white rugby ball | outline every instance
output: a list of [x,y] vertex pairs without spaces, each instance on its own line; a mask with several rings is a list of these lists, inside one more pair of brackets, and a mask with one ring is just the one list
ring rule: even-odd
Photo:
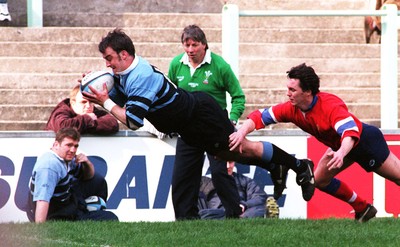
[[87,92],[92,93],[89,87],[89,85],[96,89],[98,91],[103,91],[103,84],[106,83],[107,88],[108,92],[113,88],[114,84],[114,78],[111,73],[110,73],[106,71],[95,71],[87,74],[82,78],[81,85],[81,91],[83,92]]
[[97,211],[106,209],[106,202],[101,197],[97,196],[91,196],[85,199],[86,205],[87,210],[90,211]]

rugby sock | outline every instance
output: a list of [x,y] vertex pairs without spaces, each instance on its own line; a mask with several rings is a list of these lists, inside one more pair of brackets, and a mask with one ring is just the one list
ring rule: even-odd
[[271,142],[266,142],[262,141],[261,142],[263,145],[263,151],[261,159],[265,162],[267,163],[271,163],[271,161],[273,154],[273,144],[269,143]]
[[363,199],[345,183],[339,180],[340,179],[333,178],[330,183],[330,184],[323,188],[321,190],[343,201],[348,203],[353,207],[355,212],[360,212],[364,210],[366,208],[367,204],[366,200]]
[[263,148],[262,160],[269,163],[281,164],[280,165],[286,166],[295,171],[296,173],[303,172],[306,168],[305,166],[301,166],[302,162],[278,147],[268,142],[263,142],[262,140]]

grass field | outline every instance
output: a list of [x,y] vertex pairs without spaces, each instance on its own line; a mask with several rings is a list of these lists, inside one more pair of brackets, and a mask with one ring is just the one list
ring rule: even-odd
[[0,245],[9,247],[18,246],[132,246],[230,246],[280,246],[284,247],[293,246],[375,246],[400,246],[400,220],[393,218],[379,218],[363,224],[357,223],[350,219],[303,220],[283,219],[207,220],[168,222],[48,222],[43,224],[25,223],[14,223],[0,224]]

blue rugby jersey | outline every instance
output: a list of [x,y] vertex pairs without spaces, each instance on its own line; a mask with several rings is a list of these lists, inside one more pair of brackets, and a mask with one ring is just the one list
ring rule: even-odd
[[126,70],[117,75],[119,82],[115,83],[113,90],[110,91],[110,98],[121,107],[126,106],[127,125],[130,129],[134,125],[138,127],[142,127],[144,118],[146,118],[160,131],[166,133],[176,132],[182,127],[190,116],[195,103],[194,97],[179,89],[160,71],[155,67],[151,65],[141,57],[136,56],[131,66]]
[[81,164],[76,164],[74,160],[69,163],[67,168],[65,161],[58,156],[54,152],[50,151],[40,156],[36,163],[33,170],[30,186],[33,201],[42,200],[49,202],[52,200],[62,202],[69,199],[70,193],[70,189],[72,182],[81,176]]

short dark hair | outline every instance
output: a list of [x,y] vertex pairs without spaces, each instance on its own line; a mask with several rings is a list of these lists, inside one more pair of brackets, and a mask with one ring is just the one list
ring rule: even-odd
[[117,53],[119,53],[124,50],[128,52],[130,55],[135,56],[135,48],[132,41],[130,37],[124,33],[121,29],[116,28],[112,31],[109,32],[105,38],[104,36],[98,46],[99,52],[104,53],[107,47],[111,47]]
[[285,73],[287,73],[287,77],[291,79],[299,79],[300,83],[300,88],[304,91],[311,90],[312,94],[315,95],[319,92],[320,80],[320,79],[311,66],[308,66],[304,63],[303,63],[299,65],[291,68],[290,70]]
[[187,41],[185,40],[191,39],[195,41],[200,42],[206,46],[206,49],[208,49],[208,44],[205,33],[203,31],[199,26],[195,25],[189,25],[184,28],[184,29],[181,36],[181,40],[182,44],[185,42]]
[[72,127],[66,127],[58,130],[56,134],[55,140],[60,143],[66,138],[68,137],[69,138],[76,141],[80,141],[80,134],[78,130],[76,128]]

